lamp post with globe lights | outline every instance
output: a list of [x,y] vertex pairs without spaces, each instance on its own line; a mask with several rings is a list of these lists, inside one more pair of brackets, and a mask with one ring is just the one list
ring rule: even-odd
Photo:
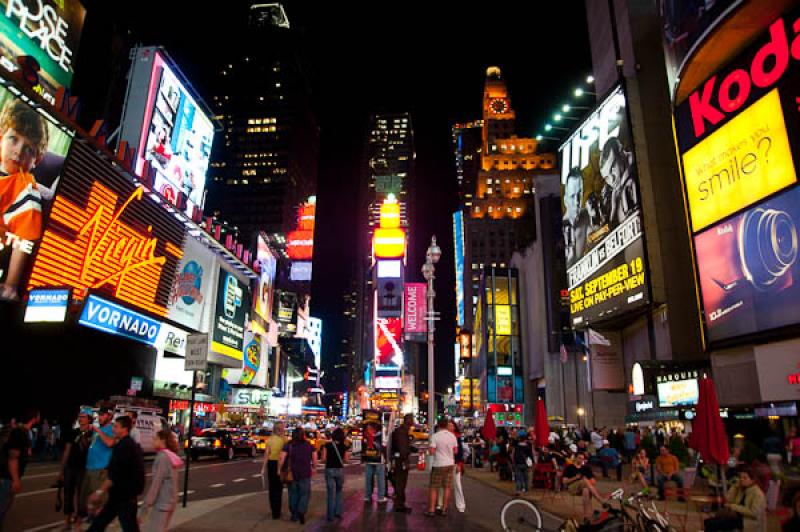
[[433,286],[433,282],[435,278],[435,265],[439,260],[441,256],[441,248],[437,245],[435,234],[431,239],[431,243],[426,252],[426,261],[423,265],[421,270],[424,278],[427,282],[427,314],[426,318],[427,328],[428,372],[428,414],[429,434],[433,436],[436,421],[435,414],[434,341],[435,326],[436,314],[434,310],[434,304],[435,294]]

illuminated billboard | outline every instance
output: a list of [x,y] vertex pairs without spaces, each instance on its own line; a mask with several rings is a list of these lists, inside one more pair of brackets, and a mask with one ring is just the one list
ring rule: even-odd
[[373,241],[373,249],[375,258],[402,258],[405,254],[405,248],[406,242],[404,230],[399,228],[378,228],[374,230]]
[[657,383],[659,407],[663,408],[667,407],[686,406],[696,405],[699,399],[699,388],[697,379],[687,379],[689,380],[671,381],[666,381]]
[[272,310],[274,294],[274,287],[277,265],[277,258],[269,247],[265,237],[260,233],[257,239],[256,261],[259,278],[257,284],[257,292],[254,296],[254,308],[255,314],[259,316],[266,322],[272,318]]
[[28,299],[25,311],[24,318],[24,323],[41,322],[65,322],[69,302],[69,289],[40,289],[31,291],[28,295]]
[[378,367],[402,367],[403,363],[402,338],[402,320],[399,318],[376,318],[375,323],[375,362]]
[[464,216],[463,211],[459,210],[453,213],[454,247],[456,300],[457,314],[457,325],[462,328],[465,323],[465,310],[464,269],[465,258],[464,233]]
[[78,50],[85,14],[85,10],[79,0],[0,0],[0,66],[10,72],[16,72],[20,67],[18,60],[25,56],[34,58],[39,65],[38,84],[32,87],[46,100],[54,104],[58,89],[62,87],[69,88],[74,74],[73,62]]
[[184,244],[182,257],[175,274],[170,293],[168,304],[168,318],[193,330],[207,332],[209,328],[215,282],[214,278],[216,261],[215,254],[203,244],[191,237],[187,237]]
[[636,164],[627,118],[627,105],[623,89],[619,85],[598,105],[560,148],[562,169],[562,228],[566,262],[572,326],[582,328],[598,321],[614,317],[647,304],[649,300],[642,239],[643,229]]
[[245,332],[244,341],[244,354],[241,368],[229,368],[223,369],[223,378],[227,381],[229,385],[248,385],[266,387],[268,378],[269,352],[269,348],[265,338],[261,335],[249,330]]
[[133,64],[122,125],[121,138],[137,151],[136,171],[141,176],[146,162],[155,170],[154,189],[173,204],[184,205],[187,214],[192,215],[195,206],[202,211],[207,172],[214,133],[214,126],[205,108],[198,103],[199,98],[193,93],[177,68],[158,47],[138,48]]
[[714,341],[775,328],[800,322],[800,265],[798,261],[798,229],[800,225],[800,188],[792,188],[696,235],[694,239],[699,272],[701,296],[709,341]]
[[246,282],[241,281],[237,276],[220,268],[216,296],[216,309],[212,328],[211,349],[214,354],[226,357],[232,361],[225,360],[219,363],[236,366],[242,363],[245,340],[245,333],[246,325],[249,320],[250,300],[250,290]]
[[121,174],[111,162],[102,158],[83,142],[75,142],[61,174],[60,184],[29,280],[28,288],[73,287],[73,298],[83,299],[90,291],[119,301],[159,316],[167,316],[170,296],[178,266],[182,258],[185,233],[185,225],[143,192],[143,188]]
[[797,182],[796,164],[798,149],[795,140],[800,134],[795,87],[800,83],[799,56],[789,49],[796,37],[792,28],[798,24],[798,15],[792,15],[775,19],[755,42],[723,67],[712,73],[675,109],[675,127],[697,266],[696,270],[707,340],[712,343],[744,337],[800,323],[799,289],[800,271],[797,262],[800,191]]
[[0,154],[0,256],[0,301],[13,301],[22,299],[26,273],[30,270],[35,244],[41,240],[47,221],[47,216],[62,173],[65,158],[72,142],[72,135],[15,96],[5,87],[0,86],[0,139],[2,143]]
[[427,285],[424,283],[405,283],[405,290],[404,312],[405,320],[405,334],[426,333],[427,331],[426,317],[427,313]]

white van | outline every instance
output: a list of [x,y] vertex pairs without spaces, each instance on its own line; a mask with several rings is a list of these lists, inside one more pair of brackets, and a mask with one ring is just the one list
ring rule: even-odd
[[153,440],[156,433],[163,429],[170,428],[166,419],[160,415],[160,409],[133,405],[121,404],[114,407],[114,419],[121,416],[127,415],[128,412],[137,412],[137,417],[136,426],[140,436],[140,444],[144,453],[153,453],[156,451],[153,445]]

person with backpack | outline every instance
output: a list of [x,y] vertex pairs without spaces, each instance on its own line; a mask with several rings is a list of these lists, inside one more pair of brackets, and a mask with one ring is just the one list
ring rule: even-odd
[[170,521],[178,502],[178,494],[180,487],[180,469],[183,464],[182,459],[177,455],[179,448],[177,438],[171,430],[163,429],[155,434],[153,441],[157,454],[152,467],[152,481],[142,506],[141,513],[144,521],[143,532],[165,532],[168,528]]
[[326,465],[325,474],[327,494],[327,521],[331,522],[336,518],[341,518],[343,513],[343,500],[344,468],[349,459],[349,449],[345,442],[345,435],[342,428],[336,428],[332,435],[332,441],[326,443],[322,450],[322,455],[321,459]]
[[40,415],[37,409],[29,409],[23,414],[19,424],[12,426],[0,433],[0,532],[3,528],[3,521],[11,507],[15,495],[21,491],[22,487],[21,479],[24,475],[27,463],[30,459],[32,443],[29,434],[33,426],[39,423]]
[[106,478],[102,485],[90,497],[90,503],[97,504],[107,495],[107,500],[100,513],[96,516],[88,530],[92,532],[103,531],[115,518],[119,519],[123,532],[139,531],[137,516],[138,505],[137,498],[144,491],[145,477],[143,454],[141,447],[129,436],[132,428],[132,419],[127,416],[119,416],[113,424],[113,434],[117,442],[113,447]]
[[79,527],[80,519],[87,516],[86,508],[79,503],[79,496],[86,469],[88,451],[92,441],[93,432],[90,427],[91,421],[88,412],[80,412],[78,416],[78,428],[67,436],[62,461],[62,471],[59,477],[59,481],[63,482],[64,490],[64,500],[65,530],[73,526]]
[[383,447],[382,434],[379,426],[373,423],[368,423],[364,429],[364,434],[363,445],[361,453],[362,460],[365,464],[365,487],[364,502],[372,502],[373,482],[373,478],[377,476],[377,487],[378,503],[381,504],[388,502],[385,496],[385,469],[384,465],[385,459],[385,451]]

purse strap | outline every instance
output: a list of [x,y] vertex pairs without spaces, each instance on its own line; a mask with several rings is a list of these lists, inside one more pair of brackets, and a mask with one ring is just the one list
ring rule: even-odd
[[343,469],[345,466],[342,457],[338,449],[337,443],[334,441],[332,441],[331,444],[339,460],[342,467]]

